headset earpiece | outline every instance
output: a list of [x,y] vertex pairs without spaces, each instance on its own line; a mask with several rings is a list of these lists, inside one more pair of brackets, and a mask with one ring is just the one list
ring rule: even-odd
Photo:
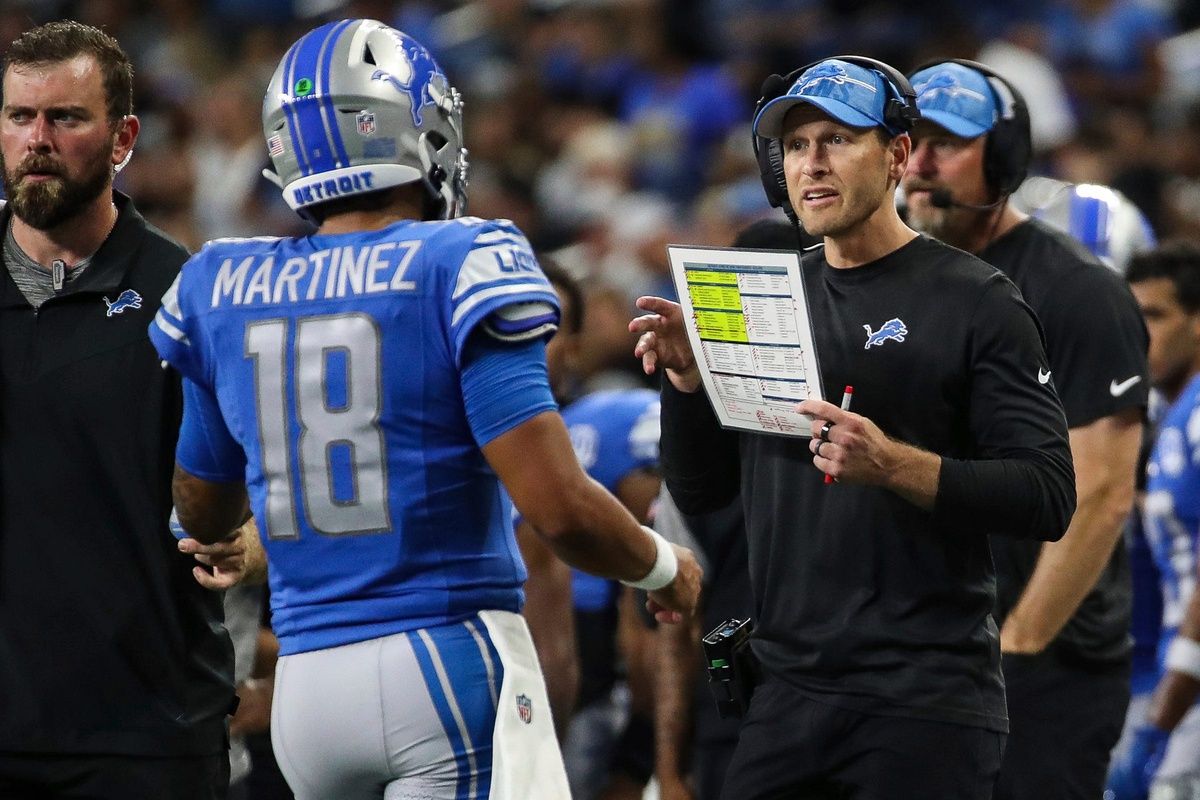
[[[760,177],[769,204],[773,207],[782,208],[789,219],[794,223],[798,222],[788,197],[783,164],[782,140],[762,137],[752,131],[752,141],[753,149],[760,171]],[[801,72],[793,71],[787,75],[771,74],[763,81],[760,98],[756,105],[752,122],[765,104],[785,93]]]
[[997,122],[987,136],[984,152],[984,175],[989,187],[1002,197],[1012,195],[1022,183],[1027,175],[1032,157],[1032,145],[1029,110],[1024,98],[1012,83],[982,63],[966,59],[946,58],[925,63],[913,70],[912,74],[943,64],[954,63],[982,74],[992,92],[998,115]]
[[[915,92],[905,75],[889,65],[867,57],[841,55],[815,61],[783,75],[773,74],[767,77],[762,84],[761,95],[755,107],[752,120],[756,120],[765,105],[786,93],[804,72],[824,61],[835,59],[855,64],[878,73],[884,78],[885,90],[889,95],[884,107],[884,123],[891,131],[908,133],[920,118]],[[791,221],[798,224],[798,219],[788,197],[783,161],[782,140],[760,136],[752,129],[752,144],[765,194],[771,206],[782,208]]]

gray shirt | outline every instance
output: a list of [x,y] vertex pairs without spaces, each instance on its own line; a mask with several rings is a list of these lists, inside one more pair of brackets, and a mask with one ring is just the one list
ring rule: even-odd
[[61,284],[56,292],[54,270],[46,268],[28,256],[15,241],[11,223],[7,228],[3,244],[4,263],[18,288],[33,308],[38,309],[47,300],[57,295],[69,292],[71,286],[84,272],[93,259],[90,255],[69,268],[64,264],[59,277]]

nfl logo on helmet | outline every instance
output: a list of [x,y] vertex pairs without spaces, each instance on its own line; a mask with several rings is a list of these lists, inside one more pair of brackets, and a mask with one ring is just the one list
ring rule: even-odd
[[522,722],[527,725],[531,723],[532,719],[532,703],[529,697],[523,694],[516,696],[516,703],[519,716]]
[[363,136],[368,136],[374,134],[376,130],[376,120],[375,115],[372,111],[366,110],[362,110],[356,115],[357,129],[358,133]]

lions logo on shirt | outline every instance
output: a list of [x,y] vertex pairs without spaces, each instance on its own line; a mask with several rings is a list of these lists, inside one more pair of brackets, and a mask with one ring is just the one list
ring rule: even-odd
[[884,323],[878,330],[873,330],[869,323],[862,326],[866,331],[867,338],[864,350],[876,345],[881,346],[889,340],[894,340],[902,343],[909,332],[904,322],[898,318],[894,318]]

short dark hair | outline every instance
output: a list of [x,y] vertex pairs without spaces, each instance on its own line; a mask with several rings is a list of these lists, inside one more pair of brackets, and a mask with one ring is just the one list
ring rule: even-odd
[[19,65],[34,65],[60,63],[82,55],[93,57],[99,66],[106,98],[107,115],[113,124],[132,112],[133,68],[128,56],[112,36],[92,26],[69,20],[64,20],[44,24],[26,31],[12,42],[4,56],[0,77],[6,76],[11,67]]
[[1174,240],[1163,244],[1153,250],[1137,254],[1131,259],[1126,277],[1130,284],[1148,280],[1165,278],[1171,281],[1174,286],[1178,303],[1189,313],[1200,311],[1200,245],[1192,241]]
[[582,328],[585,301],[583,291],[580,283],[555,261],[546,256],[539,256],[540,265],[546,277],[556,290],[561,291],[569,301],[570,315],[564,314],[560,326],[563,331],[569,334],[579,333]]

